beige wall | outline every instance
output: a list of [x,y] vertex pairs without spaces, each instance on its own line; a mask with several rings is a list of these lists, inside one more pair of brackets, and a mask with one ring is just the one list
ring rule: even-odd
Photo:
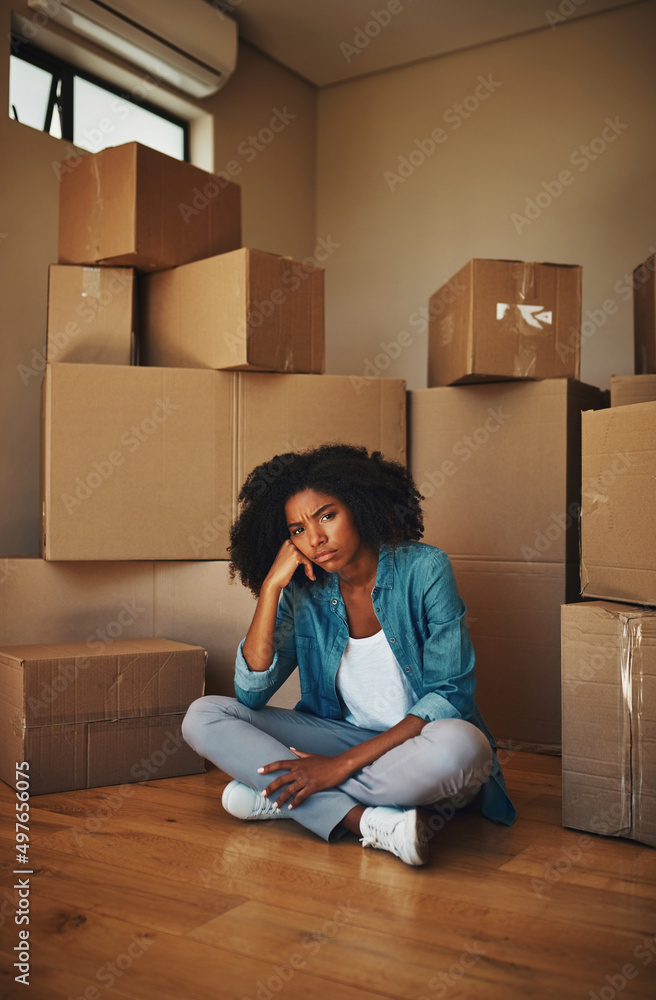
[[[363,373],[368,358],[379,373],[407,378],[410,388],[426,385],[426,331],[420,312],[432,294],[472,256],[583,264],[584,309],[596,314],[582,352],[582,379],[605,388],[611,374],[633,373],[632,302],[621,280],[656,247],[656,200],[654,196],[656,81],[653,40],[656,35],[656,3],[649,2],[349,83],[322,90],[319,95],[317,231],[340,244],[327,263],[327,369],[333,373]],[[538,217],[518,230],[511,219],[564,169],[574,178]],[[396,172],[400,161],[438,126],[446,137],[402,183],[386,182],[385,171]],[[603,133],[607,117],[626,126],[588,167],[578,149]],[[481,78],[492,81],[492,90],[466,120],[449,110],[475,92]],[[402,348],[394,343],[402,331],[410,332],[413,343]],[[617,311],[607,317],[601,307],[608,299]]]
[[[0,61],[4,69],[0,77],[0,311],[2,350],[0,381],[0,555],[37,554],[39,545],[39,374],[28,374],[45,345],[47,273],[49,264],[57,260],[58,183],[53,164],[67,155],[66,143],[10,120],[4,112],[8,105],[8,39],[11,9],[30,13],[24,0],[0,0]],[[236,74],[221,92],[198,106],[215,118],[213,161],[216,171],[234,158],[240,163],[243,206],[243,238],[246,245],[301,258],[312,254],[315,246],[315,122],[316,90],[251,48],[243,44]],[[273,142],[252,156],[242,144],[267,125],[275,109],[295,116]]]
[[[233,158],[241,163],[245,244],[298,257],[312,254],[319,239],[327,271],[327,371],[362,374],[368,358],[379,373],[407,378],[410,388],[426,383],[426,331],[421,314],[430,294],[472,256],[575,262],[584,265],[584,309],[597,314],[608,299],[618,307],[583,345],[582,378],[605,387],[611,374],[632,372],[632,315],[622,278],[656,246],[656,213],[653,184],[656,71],[651,50],[656,28],[656,0],[469,51],[319,91],[242,43],[238,71],[220,94],[198,106],[215,117],[213,158],[216,171]],[[9,555],[38,552],[39,375],[22,379],[18,366],[30,368],[45,339],[47,266],[56,259],[58,179],[51,165],[66,153],[65,144],[1,116],[0,121],[0,311],[4,359],[0,371],[0,554]],[[518,232],[511,218],[566,168],[574,179],[541,215]],[[433,129],[442,127],[446,138],[407,179],[390,187],[385,177]],[[629,125],[585,171],[569,161],[572,153],[602,133],[607,118]],[[239,146],[266,125],[275,108],[296,116],[276,139],[249,161]],[[492,92],[457,129],[449,110],[480,88],[480,78],[491,80]],[[25,0],[0,0],[2,63],[6,68],[10,9],[27,9]],[[0,106],[7,107],[7,71],[0,77]],[[401,348],[395,340],[407,329],[413,341]]]

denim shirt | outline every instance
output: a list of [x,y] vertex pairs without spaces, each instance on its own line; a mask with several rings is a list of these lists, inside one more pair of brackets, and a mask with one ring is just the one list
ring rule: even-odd
[[[493,750],[493,767],[483,787],[483,813],[492,821],[511,824],[516,813],[508,796],[492,737],[474,701],[475,683],[474,652],[464,618],[466,610],[458,592],[449,558],[442,550],[421,542],[405,542],[395,547],[381,545],[375,586],[371,593],[376,616],[394,653],[418,700],[407,712],[429,721],[460,717],[482,730]],[[235,692],[239,701],[254,709],[262,708],[298,665],[302,698],[294,709],[330,719],[342,719],[343,715],[336,689],[337,671],[349,637],[347,615],[336,572],[307,587],[299,587],[293,580],[282,592],[277,613],[274,660],[266,671],[250,671],[244,658],[241,643],[236,657]]]

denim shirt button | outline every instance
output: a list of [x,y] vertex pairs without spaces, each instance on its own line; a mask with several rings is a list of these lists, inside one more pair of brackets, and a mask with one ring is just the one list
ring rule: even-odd
[[338,603],[337,599],[333,599],[332,602],[333,605],[337,605]]
[[405,668],[405,670],[406,673],[410,673],[410,668],[409,667]]
[[391,637],[390,640],[392,643],[396,642],[396,641],[395,637]]
[[381,608],[380,607],[376,607],[375,610],[378,614],[381,610]]

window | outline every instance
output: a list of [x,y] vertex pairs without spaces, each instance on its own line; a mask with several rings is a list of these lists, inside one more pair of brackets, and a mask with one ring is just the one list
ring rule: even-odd
[[9,114],[19,122],[67,140],[91,152],[131,141],[138,141],[181,160],[189,160],[189,123],[150,103],[136,98],[54,56],[13,36],[10,60]]

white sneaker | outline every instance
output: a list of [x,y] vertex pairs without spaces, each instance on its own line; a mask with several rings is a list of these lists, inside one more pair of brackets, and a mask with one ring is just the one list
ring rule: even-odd
[[428,842],[423,836],[417,809],[404,810],[390,807],[379,806],[366,808],[360,821],[362,837],[361,842],[364,848],[370,846],[377,849],[387,850],[409,865],[418,866],[426,864],[429,858]]
[[264,797],[256,790],[233,779],[225,788],[222,797],[222,804],[225,810],[233,816],[243,820],[255,820],[284,819],[291,818],[289,811],[283,811],[272,801]]

